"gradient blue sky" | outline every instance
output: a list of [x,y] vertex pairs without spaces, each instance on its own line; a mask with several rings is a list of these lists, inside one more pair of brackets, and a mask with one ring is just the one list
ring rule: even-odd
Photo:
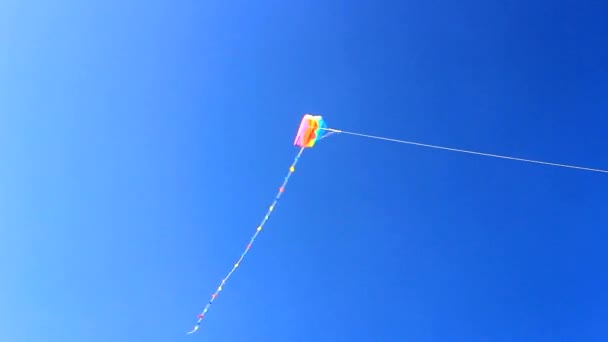
[[280,204],[251,253],[218,298],[197,335],[186,336],[206,301],[242,250],[271,201],[297,149],[291,144],[302,113],[322,113],[333,128],[608,169],[606,128],[608,123],[608,4],[602,1],[317,1],[6,1],[0,5],[0,276],[0,340],[9,342],[182,341],[606,341],[608,309],[606,175],[455,154],[348,136],[333,136],[305,153]]

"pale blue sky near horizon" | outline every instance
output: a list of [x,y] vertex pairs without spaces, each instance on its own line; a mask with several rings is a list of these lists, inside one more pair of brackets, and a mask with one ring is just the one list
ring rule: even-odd
[[608,175],[459,154],[344,135],[331,136],[303,155],[279,205],[244,262],[224,288],[196,335],[186,336],[201,309],[244,248],[268,208],[297,150],[292,141],[303,113],[323,114],[330,128],[547,161],[608,169],[606,128],[608,123],[608,20],[608,4],[598,1],[373,1],[116,1],[8,1],[0,5],[0,158],[0,340],[14,342],[45,341],[408,341],[606,341],[607,298],[606,245]]

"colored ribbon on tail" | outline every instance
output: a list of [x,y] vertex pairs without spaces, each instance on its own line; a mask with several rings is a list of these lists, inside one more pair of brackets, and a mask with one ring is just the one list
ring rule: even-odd
[[303,146],[299,151],[290,167],[286,176],[266,214],[261,222],[257,227],[255,232],[246,246],[243,252],[228,274],[224,277],[216,290],[211,296],[210,300],[205,306],[202,312],[197,317],[198,319],[193,329],[186,334],[192,334],[198,330],[201,322],[211,306],[223,288],[225,284],[235,271],[240,265],[244,258],[250,250],[258,235],[259,235],[281,197],[291,176],[295,171],[295,167],[305,148]]
[[194,326],[193,330],[192,330],[187,333],[188,335],[193,333],[197,331],[199,328],[200,323],[199,325],[198,323]]

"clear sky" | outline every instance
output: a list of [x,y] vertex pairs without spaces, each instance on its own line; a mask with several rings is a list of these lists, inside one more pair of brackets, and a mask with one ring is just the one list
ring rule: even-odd
[[27,1],[7,0],[0,7],[0,338],[6,342],[239,341],[606,341],[608,337],[607,207],[608,175],[464,155],[343,135],[330,137],[304,154],[279,206],[246,259],[215,302],[197,334],[185,336],[211,294],[238,257],[271,202],[297,150],[291,142],[303,113],[323,114],[331,128],[598,168],[608,168],[606,128],[608,124],[608,5],[603,1],[317,1],[167,1]]

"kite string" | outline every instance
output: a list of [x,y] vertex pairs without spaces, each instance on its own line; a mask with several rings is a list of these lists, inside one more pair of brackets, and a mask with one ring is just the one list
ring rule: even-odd
[[589,171],[603,173],[608,173],[608,170],[593,168],[564,164],[521,158],[503,155],[493,154],[468,150],[454,148],[442,146],[403,140],[371,135],[345,131],[328,128],[322,128],[325,130],[330,132],[350,135],[368,138],[393,142],[424,147],[455,152],[470,154],[488,157],[511,160],[559,167]]
[[291,176],[295,171],[295,167],[305,148],[301,148],[294,159],[294,160],[290,167],[286,176],[266,214],[259,225],[257,227],[255,232],[239,258],[228,273],[222,280],[215,292],[211,296],[211,298],[202,311],[198,316],[197,322],[193,329],[187,334],[192,334],[198,330],[200,323],[219,294],[222,290],[225,284],[239,266],[251,248],[257,237],[259,235],[281,197]]

